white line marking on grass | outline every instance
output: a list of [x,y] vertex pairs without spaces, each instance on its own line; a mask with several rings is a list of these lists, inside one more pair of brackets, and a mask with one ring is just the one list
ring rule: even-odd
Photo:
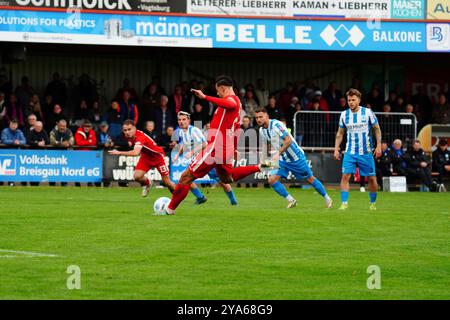
[[57,257],[57,255],[53,254],[41,253],[25,251],[18,251],[12,250],[0,249],[0,254],[1,252],[8,253],[12,253],[17,255],[0,255],[0,257],[7,257],[9,258],[14,257],[18,257],[18,255],[22,255],[28,257]]

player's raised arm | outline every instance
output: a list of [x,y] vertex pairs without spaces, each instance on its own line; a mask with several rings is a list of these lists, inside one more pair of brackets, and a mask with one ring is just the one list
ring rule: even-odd
[[191,90],[195,95],[201,99],[205,99],[209,102],[216,104],[218,107],[222,107],[228,109],[232,109],[237,107],[237,103],[236,102],[232,97],[222,98],[218,98],[210,96],[205,95],[201,90],[191,89]]
[[215,87],[217,91],[218,98],[210,96],[205,95],[201,90],[191,89],[194,94],[201,99],[205,99],[209,102],[213,103],[220,107],[227,109],[233,109],[239,106],[237,102],[233,97],[235,94],[233,88],[233,81],[230,77],[226,76],[219,76],[216,80]]
[[115,149],[111,150],[108,151],[109,154],[114,155],[134,156],[136,156],[140,155],[142,147],[142,145],[140,144],[135,144],[133,150],[127,151],[120,151]]
[[206,96],[206,100],[215,104],[219,107],[221,107],[227,109],[233,109],[237,107],[238,106],[236,102],[232,97],[222,98],[218,98],[210,96]]

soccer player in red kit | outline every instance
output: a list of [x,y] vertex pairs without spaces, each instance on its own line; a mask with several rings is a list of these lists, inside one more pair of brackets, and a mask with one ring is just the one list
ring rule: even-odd
[[236,132],[239,128],[240,124],[240,114],[241,104],[239,99],[235,94],[233,90],[233,81],[230,77],[224,76],[219,76],[216,80],[215,87],[217,91],[218,98],[205,95],[199,90],[191,89],[197,97],[218,105],[211,121],[207,139],[208,145],[196,157],[189,166],[183,173],[172,195],[171,201],[165,209],[166,214],[175,214],[175,210],[178,206],[186,197],[189,191],[189,187],[194,180],[203,177],[215,167],[218,176],[223,183],[230,183],[241,179],[249,175],[260,171],[262,167],[267,167],[272,164],[263,164],[233,168],[232,163],[236,153],[237,143],[237,137]]
[[169,173],[169,169],[165,163],[164,150],[159,146],[158,146],[154,140],[144,133],[136,128],[133,120],[125,120],[123,124],[123,132],[126,138],[129,142],[130,146],[134,146],[133,150],[127,151],[110,150],[109,154],[115,155],[134,156],[141,155],[134,171],[134,179],[143,186],[142,196],[145,197],[148,195],[151,184],[150,180],[145,175],[150,169],[155,168],[158,170],[162,177],[163,184],[168,187],[171,192],[175,189],[175,184],[170,180]]

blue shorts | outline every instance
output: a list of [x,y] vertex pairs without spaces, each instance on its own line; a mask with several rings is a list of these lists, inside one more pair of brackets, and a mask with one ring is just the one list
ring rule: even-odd
[[307,179],[312,178],[313,174],[309,165],[305,158],[300,160],[293,162],[289,162],[279,161],[280,167],[281,168],[277,169],[271,170],[269,174],[272,175],[276,175],[287,179],[290,171],[297,179]]
[[375,167],[375,163],[373,155],[371,153],[362,155],[356,155],[345,153],[344,155],[342,167],[342,174],[354,174],[356,171],[356,167],[358,166],[360,171],[360,175],[365,177],[370,176],[375,176],[376,174]]
[[218,176],[215,168],[213,168],[208,174],[209,178],[214,180],[218,181],[220,180]]

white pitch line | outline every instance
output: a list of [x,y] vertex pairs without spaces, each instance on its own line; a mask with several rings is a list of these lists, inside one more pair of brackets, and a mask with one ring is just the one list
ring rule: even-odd
[[[0,252],[8,253],[19,254],[32,257],[57,257],[57,255],[53,254],[41,253],[25,251],[18,251],[12,250],[0,249]],[[5,256],[8,257],[13,257],[11,256]],[[2,257],[1,254],[0,257]]]

